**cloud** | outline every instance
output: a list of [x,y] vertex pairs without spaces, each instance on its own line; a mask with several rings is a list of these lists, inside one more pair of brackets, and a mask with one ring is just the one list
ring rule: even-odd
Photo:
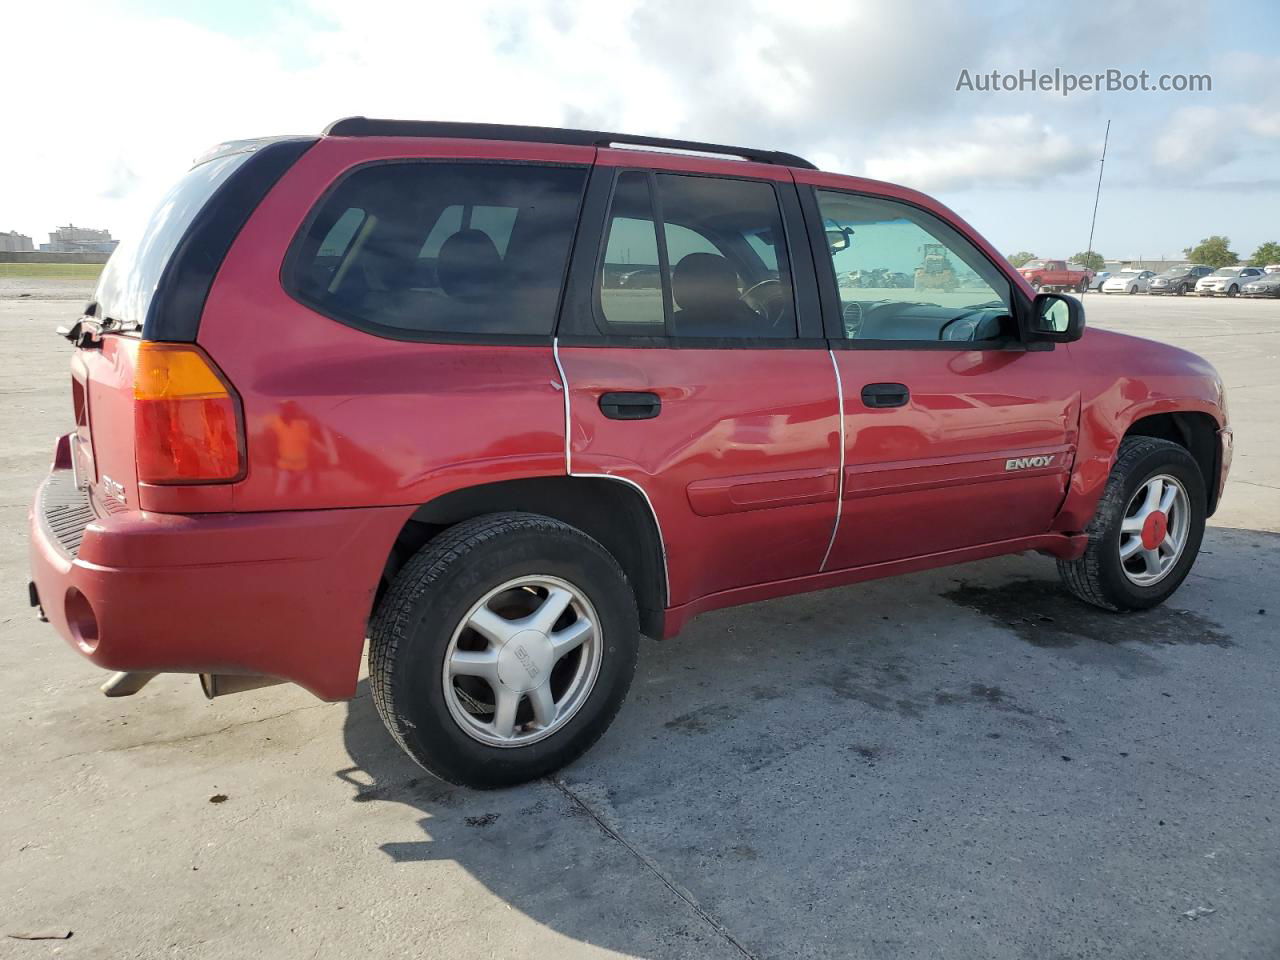
[[[932,190],[1033,186],[1093,169],[1095,131],[1114,107],[1117,161],[1124,161],[1124,140],[1134,145],[1134,167],[1209,172],[1275,140],[1276,115],[1246,112],[1219,148],[1173,133],[1161,123],[1175,98],[955,93],[958,72],[1031,67],[1082,71],[1170,50],[1169,59],[1200,57],[1205,37],[1184,29],[1191,0],[1166,0],[1160,16],[1142,14],[1138,0],[1119,0],[1121,8],[1084,5],[1067,17],[1004,0],[702,0],[559,0],[432,2],[417,0],[303,0],[195,22],[145,13],[128,0],[64,0],[6,7],[0,57],[10,75],[28,79],[27,94],[6,100],[6,129],[17,132],[0,155],[3,228],[38,234],[70,219],[127,234],[194,156],[215,142],[258,135],[317,132],[333,119],[349,114],[593,127],[768,147],[815,157],[824,167],[908,182]],[[1220,70],[1249,90],[1273,90],[1279,58],[1261,55],[1224,61]],[[76,70],[59,69],[48,38],[62,50],[103,50],[103,57]],[[1128,20],[1141,25],[1142,44],[1134,46],[1135,28],[1118,28]],[[1239,169],[1238,180],[1262,175]]]
[[1040,185],[1056,177],[1088,169],[1100,152],[1074,135],[1058,131],[1029,114],[1010,116],[981,116],[966,128],[944,131],[930,129],[887,142],[883,151],[865,160],[866,176],[903,183],[927,191],[962,189],[983,182],[1022,186]]

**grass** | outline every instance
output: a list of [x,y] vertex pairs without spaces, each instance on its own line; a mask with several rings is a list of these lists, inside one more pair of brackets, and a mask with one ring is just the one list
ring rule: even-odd
[[65,263],[0,263],[0,278],[36,279],[60,277],[66,278],[97,279],[105,264]]

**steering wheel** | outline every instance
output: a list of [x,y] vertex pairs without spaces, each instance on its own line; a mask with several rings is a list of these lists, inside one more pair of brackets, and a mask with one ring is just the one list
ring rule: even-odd
[[780,280],[769,278],[752,285],[743,292],[740,299],[764,319],[769,326],[776,327],[780,325],[787,312],[788,298]]

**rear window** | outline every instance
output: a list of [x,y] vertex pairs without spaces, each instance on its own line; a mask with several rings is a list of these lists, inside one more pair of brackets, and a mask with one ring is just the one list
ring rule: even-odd
[[321,201],[296,242],[286,270],[285,285],[295,298],[335,319],[380,335],[408,339],[430,339],[436,335],[551,335],[587,171],[579,167],[417,161],[370,165],[347,176]]
[[152,214],[140,236],[124,239],[110,257],[101,275],[95,296],[99,318],[111,318],[124,326],[143,325],[163,273],[178,245],[199,213],[214,194],[253,153],[247,150],[223,155],[193,167],[165,196]]

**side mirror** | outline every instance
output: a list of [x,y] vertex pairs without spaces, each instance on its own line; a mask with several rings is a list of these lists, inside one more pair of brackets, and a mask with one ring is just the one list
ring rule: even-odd
[[1056,343],[1072,342],[1080,339],[1085,328],[1084,306],[1077,298],[1061,294],[1042,293],[1034,297],[1029,334],[1032,341]]
[[827,229],[825,232],[829,251],[833,254],[848,249],[851,243],[851,237],[854,231],[850,228]]

